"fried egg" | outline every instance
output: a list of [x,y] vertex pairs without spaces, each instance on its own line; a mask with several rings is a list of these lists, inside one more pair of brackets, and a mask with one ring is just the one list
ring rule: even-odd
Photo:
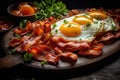
[[61,37],[67,40],[72,41],[79,41],[77,42],[84,41],[93,41],[96,37],[98,34],[103,33],[109,31],[116,31],[118,28],[113,19],[105,13],[103,12],[95,11],[91,11],[93,12],[89,12],[75,15],[68,18],[63,19],[53,24],[52,24],[51,28],[52,26],[51,34],[54,36]]

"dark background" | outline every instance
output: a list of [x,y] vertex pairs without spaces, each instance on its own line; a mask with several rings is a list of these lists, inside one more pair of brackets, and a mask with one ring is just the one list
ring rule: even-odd
[[[120,4],[119,3],[120,1],[118,0],[62,0],[66,5],[67,3],[67,8],[71,9],[76,8],[80,8],[78,9],[83,8],[90,8],[94,7],[99,8],[99,7],[108,8],[120,8]],[[33,0],[2,0],[0,3],[0,14],[5,15],[6,13],[6,8],[11,4],[16,2],[29,1],[35,1]],[[41,0],[36,0],[39,1]]]
[[[29,67],[22,65],[21,64],[11,68],[7,69],[0,69],[0,80],[120,80],[120,51],[119,51],[114,54],[96,63],[77,69],[74,69],[70,71],[69,70],[57,71],[49,71],[37,69],[35,68]],[[75,9],[75,8],[79,9],[84,8],[97,8],[102,7],[106,9],[119,8],[120,8],[119,0],[63,0],[64,3],[67,4],[67,8],[71,9]],[[2,0],[0,3],[0,16],[5,16],[11,19],[12,21],[12,18],[10,18],[7,12],[7,7],[11,4],[16,2],[29,1],[35,1],[33,0]],[[1,37],[0,37],[1,39],[3,38]]]

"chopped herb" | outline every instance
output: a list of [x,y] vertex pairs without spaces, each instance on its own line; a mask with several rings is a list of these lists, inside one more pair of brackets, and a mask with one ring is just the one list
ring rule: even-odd
[[81,41],[83,39],[80,38],[79,40]]
[[21,37],[21,36],[15,33],[14,35],[15,37],[20,39]]
[[23,59],[25,62],[32,61],[32,57],[33,55],[29,53],[25,53],[23,56]]
[[11,49],[10,52],[10,54],[17,54],[16,49]]
[[81,15],[87,17],[87,14],[86,14]]
[[91,23],[87,23],[86,26],[91,26]]
[[98,24],[98,21],[93,22],[96,24]]
[[26,36],[30,36],[30,33],[29,33],[27,34],[26,35]]
[[93,36],[90,35],[86,37],[90,38]]
[[58,25],[54,24],[53,24],[53,29]]
[[55,30],[56,33],[58,33],[58,30]]
[[101,17],[99,16],[96,17],[97,20],[101,20]]
[[65,25],[67,23],[69,22],[66,20],[63,21]]
[[22,28],[22,29],[26,27],[26,24],[28,20],[22,20],[22,22],[21,20],[19,24],[20,28]]
[[38,14],[38,13],[33,16],[34,18],[32,21],[34,22],[39,19],[39,16],[37,14]]
[[101,30],[102,29],[103,29],[105,25],[104,21],[103,23],[100,23]]
[[71,27],[73,25],[70,24],[66,27]]
[[39,63],[43,66],[48,63],[47,62],[47,61],[43,61]]
[[115,31],[116,31],[116,25],[115,27],[112,23],[112,30]]
[[115,31],[117,30],[117,27],[113,24],[112,20],[113,21],[111,17],[110,20],[111,24],[112,22],[112,30]]
[[106,22],[109,22],[109,20],[106,20]]

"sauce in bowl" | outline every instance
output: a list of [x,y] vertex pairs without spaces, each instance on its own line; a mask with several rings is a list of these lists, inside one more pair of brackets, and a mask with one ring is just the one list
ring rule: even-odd
[[31,4],[33,3],[29,3],[25,2],[24,3],[20,3],[17,7],[17,8],[11,11],[12,15],[19,16],[28,16],[33,15],[37,12],[37,8],[35,7],[33,7],[35,6]]

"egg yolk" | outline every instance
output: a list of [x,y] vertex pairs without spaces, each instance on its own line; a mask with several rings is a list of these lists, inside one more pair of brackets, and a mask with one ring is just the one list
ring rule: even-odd
[[31,15],[35,13],[35,12],[34,8],[29,5],[25,5],[21,6],[21,10],[20,8],[22,15]]
[[65,36],[70,37],[74,37],[78,36],[81,32],[81,28],[80,25],[74,22],[68,22],[70,23],[63,24],[60,28],[60,30]]
[[107,17],[106,13],[98,11],[92,11],[88,13],[92,18],[101,19],[102,20],[107,18]]
[[76,16],[73,20],[73,22],[75,22],[81,25],[85,25],[89,23],[92,23],[94,21],[92,19],[85,16]]

